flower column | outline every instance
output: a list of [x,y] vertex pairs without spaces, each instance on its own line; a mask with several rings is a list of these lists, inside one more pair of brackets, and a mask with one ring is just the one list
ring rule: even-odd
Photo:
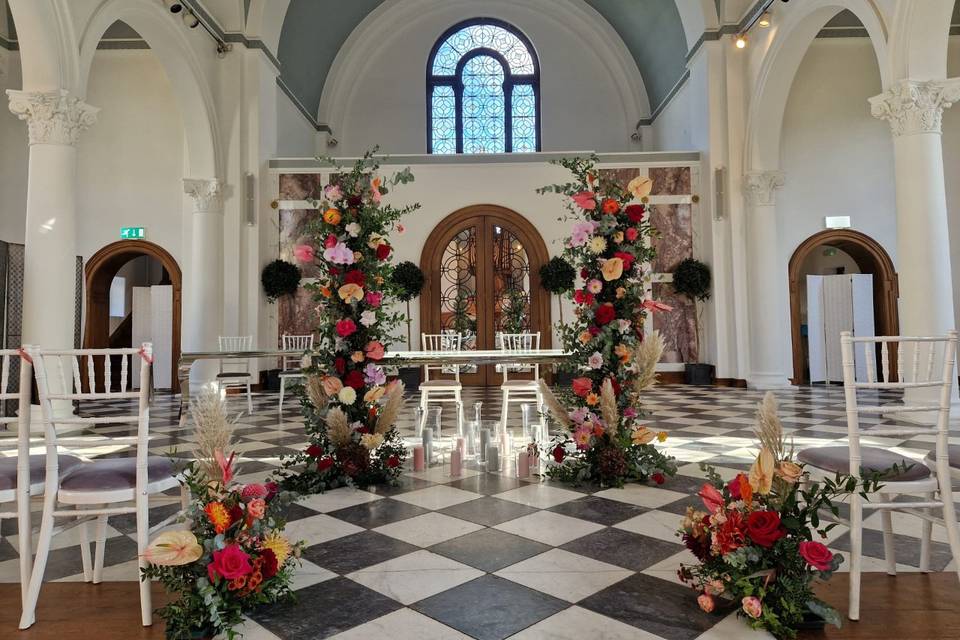
[[[223,235],[224,231],[222,185],[218,179],[184,179],[184,192],[193,199],[192,234],[190,276],[187,282],[186,310],[183,316],[186,321],[184,329],[185,346],[183,351],[216,351],[222,324],[223,306]],[[216,374],[216,362],[211,360],[201,360],[196,363],[191,373],[191,390],[214,379]]]
[[[23,343],[50,349],[74,349],[76,283],[76,238],[75,234],[77,143],[81,132],[95,123],[98,110],[63,90],[36,92],[8,90],[10,112],[28,124],[29,156],[26,210],[24,281],[23,286]],[[55,412],[73,412],[69,402],[56,404]],[[59,381],[51,379],[51,391],[59,391]]]
[[[942,111],[960,99],[960,78],[940,81],[901,80],[884,93],[870,99],[872,115],[890,123],[894,141],[898,271],[900,298],[900,335],[942,335],[955,326],[952,280],[941,132]],[[953,405],[959,404],[956,389],[953,395]]]
[[765,389],[782,388],[791,385],[786,370],[785,350],[789,342],[787,310],[788,305],[787,292],[788,283],[785,265],[780,263],[778,257],[778,242],[775,201],[775,191],[784,185],[784,174],[780,171],[755,171],[744,174],[743,188],[748,204],[747,244],[749,325],[750,341],[750,373],[747,381],[751,388]]

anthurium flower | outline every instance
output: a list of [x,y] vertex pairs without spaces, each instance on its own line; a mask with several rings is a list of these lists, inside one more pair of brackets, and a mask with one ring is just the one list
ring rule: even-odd
[[305,263],[312,262],[315,258],[315,252],[312,246],[304,244],[294,246],[294,255],[297,261]]
[[341,214],[338,209],[333,208],[329,208],[324,212],[323,217],[324,221],[329,224],[334,225],[338,225],[341,220]]
[[653,183],[650,178],[643,176],[638,176],[630,181],[627,186],[627,189],[635,198],[639,199],[647,196],[652,192]]
[[365,348],[366,356],[372,360],[381,360],[385,354],[385,347],[380,341],[369,341]]
[[634,445],[644,445],[653,441],[656,437],[656,433],[647,427],[645,426],[641,426],[634,429],[631,434],[631,439]]
[[761,494],[765,495],[769,493],[772,487],[772,482],[775,471],[775,464],[774,455],[767,449],[765,448],[760,451],[756,460],[750,469],[749,474],[750,484],[753,490]]
[[376,402],[384,395],[385,391],[385,387],[381,386],[376,386],[367,391],[364,396],[364,402]]
[[624,268],[624,262],[619,256],[605,260],[602,264],[601,269],[604,280],[609,281],[617,280],[622,276]]
[[328,397],[332,397],[339,393],[343,386],[343,385],[340,379],[334,376],[324,376],[321,380],[321,384],[324,390],[324,392]]
[[658,301],[650,300],[645,300],[642,304],[642,308],[655,312],[664,311],[668,312],[673,310],[673,307],[664,303]]
[[160,566],[179,566],[189,564],[199,559],[203,554],[203,549],[192,532],[185,531],[168,531],[160,534],[147,548],[144,553],[144,557],[147,562]]
[[582,191],[571,196],[576,205],[585,210],[594,210],[596,206],[595,194],[588,191]]
[[344,302],[348,303],[358,302],[364,298],[364,290],[358,285],[352,283],[348,283],[340,287],[338,291],[338,295]]
[[719,508],[723,506],[724,502],[722,494],[712,485],[706,482],[698,493],[710,513],[716,513]]

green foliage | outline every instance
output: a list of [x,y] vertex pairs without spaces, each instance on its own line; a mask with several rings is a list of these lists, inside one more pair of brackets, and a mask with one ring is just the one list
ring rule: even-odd
[[575,284],[576,272],[573,266],[560,256],[553,256],[548,262],[541,266],[539,273],[541,286],[551,293],[557,294],[561,294],[569,292],[573,290]]
[[420,268],[412,262],[405,261],[398,264],[394,267],[392,278],[393,282],[396,286],[397,297],[400,301],[405,302],[409,301],[419,296],[423,288],[425,281],[424,275]]
[[299,267],[285,261],[277,259],[266,265],[261,273],[261,282],[268,300],[273,303],[282,296],[295,294],[300,284],[302,273]]
[[504,333],[515,334],[522,333],[527,330],[529,317],[526,292],[522,288],[516,287],[509,287],[505,293],[505,303],[502,307],[502,329]]
[[685,295],[694,300],[703,301],[710,297],[711,275],[709,267],[704,263],[692,258],[686,258],[678,264],[673,273],[672,288],[679,294]]

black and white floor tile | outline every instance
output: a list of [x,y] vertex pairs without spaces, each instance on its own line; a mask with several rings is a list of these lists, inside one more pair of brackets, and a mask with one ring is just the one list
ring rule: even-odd
[[[628,485],[624,490],[561,486],[537,477],[520,480],[509,462],[494,474],[471,462],[460,477],[451,477],[442,452],[451,445],[455,426],[453,412],[447,408],[437,461],[425,472],[406,471],[398,485],[362,491],[344,488],[300,500],[291,510],[288,536],[308,542],[295,584],[297,601],[257,611],[244,629],[247,640],[337,637],[344,640],[380,637],[430,639],[565,639],[720,640],[759,637],[734,618],[703,614],[696,606],[693,592],[679,584],[675,573],[679,564],[693,559],[674,534],[682,515],[703,481],[698,462],[710,462],[727,478],[748,467],[756,455],[752,432],[753,414],[762,394],[742,389],[663,386],[647,395],[651,427],[669,432],[665,448],[680,461],[680,474],[662,486]],[[236,427],[241,480],[261,480],[276,468],[280,456],[305,447],[301,418],[293,400],[278,412],[276,394],[256,394],[253,415],[241,415]],[[845,441],[842,389],[818,387],[779,392],[782,419],[797,448]],[[158,395],[151,413],[152,452],[189,455],[194,436],[177,426],[178,396]],[[105,580],[136,580],[133,520],[119,516],[109,522]],[[46,580],[82,580],[77,529],[56,539],[46,573]],[[130,447],[115,440],[131,433],[126,426],[107,426],[86,431],[76,453],[89,457],[130,455]],[[899,569],[916,572],[919,561],[919,520],[894,514]],[[865,519],[865,571],[884,571],[879,513]],[[5,520],[0,545],[0,581],[17,581],[15,524]],[[933,444],[930,437],[908,439],[866,438],[870,442],[920,459]],[[468,415],[481,400],[485,418],[499,418],[498,389],[470,389],[465,392]],[[935,528],[932,561],[935,571],[953,567],[944,533]],[[84,415],[118,415],[125,407],[117,402],[82,406]],[[845,554],[850,544],[845,528],[836,527],[829,538],[833,549]],[[414,443],[413,397],[400,424],[402,433]],[[509,418],[517,446],[522,446],[519,409]],[[230,406],[238,412],[246,410],[242,396],[230,396]],[[169,513],[169,507],[151,514],[159,522]]]

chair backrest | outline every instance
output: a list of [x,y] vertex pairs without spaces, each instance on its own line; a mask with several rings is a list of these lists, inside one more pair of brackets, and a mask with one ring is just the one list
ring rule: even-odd
[[[841,332],[841,349],[851,466],[851,474],[860,475],[860,435],[881,436],[937,434],[937,454],[947,455],[950,403],[955,381],[954,372],[958,335],[956,331],[950,331],[946,336],[926,337],[884,336],[854,337],[850,331]],[[934,423],[928,427],[881,426],[861,431],[862,416],[872,416],[870,422],[877,424],[884,416],[903,414],[919,424]],[[857,381],[855,360],[861,354],[866,367],[866,381]],[[880,352],[879,364],[876,355],[878,347]]]
[[[31,346],[26,349],[33,362],[41,410],[45,424],[45,437],[47,452],[47,475],[56,478],[57,468],[58,430],[65,426],[93,426],[109,424],[137,424],[136,445],[138,491],[145,489],[147,480],[146,470],[149,436],[149,408],[152,385],[151,373],[153,357],[152,343],[144,343],[140,348],[43,350]],[[83,417],[62,410],[64,405],[76,401],[137,399],[136,412],[123,415]],[[120,391],[110,391],[111,371],[111,357],[118,357],[121,363]],[[140,366],[140,389],[127,389],[127,372],[130,366]],[[97,370],[101,371],[102,382],[98,385]],[[84,365],[86,376],[81,376],[81,369]]]
[[[18,405],[17,416],[0,416],[0,430],[10,424],[17,423],[16,436],[0,440],[0,448],[6,450],[16,445],[17,459],[23,464],[18,464],[17,489],[29,486],[30,411],[33,369],[29,355],[24,350],[0,350],[0,402],[16,401]],[[12,369],[19,362],[17,385],[11,388]],[[3,517],[12,517],[5,513]]]
[[[447,332],[439,334],[433,334],[421,333],[422,350],[427,351],[442,351],[457,352],[461,351],[462,347],[463,338],[462,334],[454,332]],[[424,365],[424,382],[429,380],[431,371],[449,374],[453,374],[458,382],[460,378],[460,367],[455,365]]]
[[[496,345],[499,350],[509,353],[536,350],[540,349],[540,332],[532,333],[506,333],[498,332],[495,337]],[[509,363],[497,366],[502,371],[504,381],[507,381],[509,372],[519,372],[534,371],[534,379],[539,379],[539,364],[526,365]]]
[[302,335],[292,335],[284,334],[282,337],[282,349],[285,351],[296,351],[298,355],[285,355],[282,359],[282,370],[293,370],[300,369],[303,358],[303,354],[313,348],[314,338],[314,334]]
[[[253,335],[245,336],[219,336],[219,351],[224,352],[240,352],[253,350]],[[219,373],[249,373],[250,367],[249,359],[232,359],[228,361],[223,359],[219,360]]]

